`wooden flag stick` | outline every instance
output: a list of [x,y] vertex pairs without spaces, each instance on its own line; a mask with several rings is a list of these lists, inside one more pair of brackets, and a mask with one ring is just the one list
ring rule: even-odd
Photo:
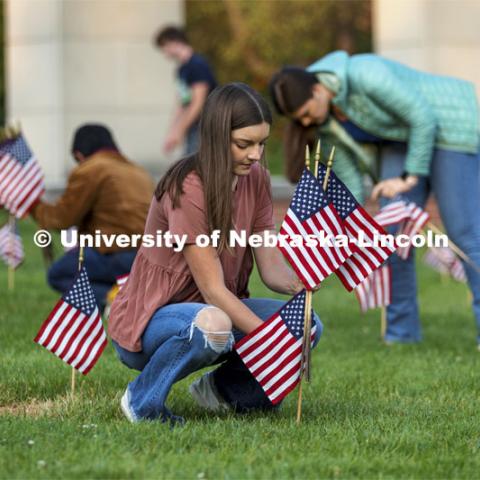
[[[297,416],[296,420],[298,425],[301,421],[302,405],[302,382],[304,371],[309,368],[305,366],[308,364],[308,359],[306,355],[306,345],[308,317],[308,310],[307,306],[308,302],[308,290],[305,299],[304,320],[303,337],[302,346],[301,361],[299,379],[299,393],[297,405]],[[310,151],[307,143],[305,151],[305,168],[310,171]]]
[[[13,265],[14,257],[15,233],[15,226],[16,220],[14,215],[10,213],[9,218],[9,250],[10,260],[8,264],[8,290],[13,292],[15,283],[15,269]],[[8,254],[7,257],[8,260]]]
[[319,139],[317,142],[314,159],[315,159],[314,167],[314,171],[313,173],[316,178],[318,178],[318,170],[321,154],[321,143]]
[[308,170],[310,170],[310,150],[308,144],[306,145],[305,156],[305,168]]
[[304,355],[305,369],[304,373],[306,381],[310,383],[311,365],[311,322],[312,294],[313,296],[311,289],[306,292],[305,304],[306,303],[305,315],[304,336]]
[[[312,291],[309,289],[306,293],[305,306],[305,310],[304,333],[302,349],[302,360],[304,364],[301,370],[301,376],[305,375],[306,382],[310,382],[311,376],[311,326],[312,318],[311,320],[312,298]],[[315,151],[314,160],[315,160],[313,173],[316,178],[318,178],[318,168],[321,156],[321,143],[318,139]],[[327,175],[329,175],[333,160],[333,155],[331,154],[328,164],[327,171]],[[327,184],[324,181],[324,192]]]
[[299,383],[298,397],[297,406],[297,413],[296,422],[298,425],[301,421],[302,405],[302,391],[303,385],[302,380],[302,376],[300,376]]
[[72,367],[71,380],[71,395],[73,398],[75,391],[75,382],[76,380],[75,369],[76,368]]
[[[305,298],[304,329],[303,341],[302,346],[301,365],[299,383],[299,393],[297,407],[297,424],[299,424],[301,420],[302,406],[302,399],[303,385],[302,381],[304,374],[307,381],[310,381],[311,339],[311,322],[312,294],[312,290],[307,290]],[[334,146],[331,151],[327,165],[327,169],[323,185],[324,192],[326,190],[328,185],[328,181],[332,167],[335,150]],[[320,141],[319,140],[316,147],[314,169],[313,173],[317,178],[318,172],[318,166],[320,161],[321,149]],[[307,169],[310,169],[310,154],[308,144],[306,148],[305,164]]]
[[335,151],[335,146],[333,146],[331,150],[329,158],[327,164],[327,169],[324,180],[323,185],[323,190],[326,191],[330,174],[332,168]]
[[381,309],[381,339],[384,340],[385,338],[386,331],[387,325],[387,320],[386,315],[387,311],[385,306],[382,306]]
[[[73,397],[75,390],[75,384],[76,378],[75,369],[76,368],[72,367],[71,380],[71,396]],[[84,247],[81,246],[79,250],[79,254],[78,271],[80,271],[83,265],[84,259]]]
[[311,315],[312,295],[312,291],[307,291],[305,298],[304,323],[304,333],[302,345],[302,349],[301,364],[299,382],[299,393],[297,407],[297,424],[299,424],[301,420],[302,406],[303,376],[305,375],[307,381],[310,381],[310,363],[311,341]]

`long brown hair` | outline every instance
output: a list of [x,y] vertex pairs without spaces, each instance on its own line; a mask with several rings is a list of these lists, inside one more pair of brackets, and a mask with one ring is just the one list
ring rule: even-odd
[[[270,93],[274,106],[278,113],[285,116],[289,116],[297,110],[307,101],[313,96],[312,88],[318,81],[315,75],[299,67],[285,67],[273,76],[269,84]],[[284,138],[285,166],[285,173],[288,179],[294,183],[298,182],[302,173],[304,166],[304,150],[307,143],[312,149],[315,141],[316,125],[304,127],[300,122],[293,120],[286,125]]]
[[[242,83],[233,83],[217,88],[208,97],[203,109],[200,121],[200,140],[198,152],[175,163],[160,180],[155,192],[158,202],[166,192],[172,197],[173,208],[178,208],[180,204],[180,197],[184,192],[182,186],[186,176],[194,170],[201,179],[203,186],[208,226],[210,233],[217,228],[221,232],[218,249],[219,254],[227,247],[228,233],[232,228],[233,194],[232,190],[233,162],[231,152],[231,134],[233,130],[263,123],[272,124],[272,116],[267,103],[257,92],[247,85]],[[262,157],[263,165],[266,160]]]

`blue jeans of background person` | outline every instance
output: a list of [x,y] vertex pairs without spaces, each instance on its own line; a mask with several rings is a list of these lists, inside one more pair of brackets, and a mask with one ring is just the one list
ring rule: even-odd
[[[165,405],[166,399],[173,384],[192,373],[206,367],[223,362],[213,373],[215,386],[222,397],[237,411],[242,412],[254,409],[266,409],[273,408],[262,388],[253,377],[235,352],[231,351],[233,340],[237,341],[245,335],[234,329],[230,339],[220,351],[208,342],[204,334],[193,322],[199,312],[208,305],[201,303],[179,303],[163,306],[155,312],[142,336],[142,352],[129,352],[113,341],[114,346],[122,363],[131,368],[141,371],[137,378],[128,385],[131,408],[135,417],[150,419],[160,418],[166,421],[172,415]],[[284,301],[269,299],[252,298],[241,301],[263,320],[267,320],[284,305]],[[317,315],[314,316],[317,327],[315,346],[320,338],[322,331],[322,325]]]
[[[116,277],[129,273],[136,254],[136,250],[129,250],[105,254],[98,252],[95,248],[84,247],[84,263],[98,306],[102,312],[105,305],[107,293],[116,282]],[[76,248],[69,251],[51,265],[47,274],[47,280],[49,285],[63,295],[71,288],[74,279],[78,271],[78,262],[79,250]]]
[[[420,177],[417,185],[404,195],[423,208],[430,193],[434,192],[440,215],[449,239],[459,247],[476,265],[480,266],[480,154],[470,154],[434,149],[430,177]],[[387,325],[386,340],[402,342],[416,342],[422,338],[418,307],[414,247],[409,257],[405,262],[395,254],[389,259],[392,269],[392,303],[387,309]],[[382,179],[400,176],[404,169],[406,148],[403,144],[382,148]],[[480,333],[480,275],[469,265],[463,262],[473,298],[473,309],[478,329]],[[480,334],[477,339],[480,343]]]

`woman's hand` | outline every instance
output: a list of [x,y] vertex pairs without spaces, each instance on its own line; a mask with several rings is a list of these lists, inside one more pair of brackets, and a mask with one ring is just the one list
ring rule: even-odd
[[[293,270],[287,265],[279,249],[264,246],[253,248],[255,258],[261,278],[265,285],[273,291],[283,294],[292,296],[298,293],[306,287],[304,285]],[[275,231],[270,231],[271,234],[275,234]],[[319,286],[314,289],[314,291],[318,290]]]
[[305,288],[303,284],[300,280],[294,273],[293,271],[289,271],[291,272],[290,285],[287,285],[287,287],[285,293],[289,295],[295,295]]
[[377,200],[381,196],[387,198],[392,198],[401,193],[407,192],[412,188],[418,183],[418,177],[413,175],[409,175],[404,179],[398,177],[385,180],[379,182],[373,189],[371,196],[372,200]]

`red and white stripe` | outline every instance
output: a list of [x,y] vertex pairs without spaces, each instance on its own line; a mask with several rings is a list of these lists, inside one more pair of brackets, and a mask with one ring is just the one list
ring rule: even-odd
[[107,345],[107,337],[97,308],[88,316],[68,303],[61,299],[42,326],[34,341],[43,346],[64,361],[85,375],[91,370]]
[[456,281],[464,283],[467,282],[467,279],[465,270],[462,262],[457,258],[455,258],[450,266],[449,271],[451,275]]
[[375,269],[381,266],[394,251],[395,247],[392,245],[387,245],[383,246],[379,239],[382,235],[386,235],[385,230],[359,205],[344,221],[345,228],[352,241],[357,241],[359,237],[359,233],[363,232],[365,242],[371,242],[372,246],[362,246],[356,245],[352,252],[354,252],[336,272],[338,277],[349,292],[366,279]]
[[0,229],[0,256],[7,265],[15,269],[23,262],[24,254],[23,244],[20,236],[16,232],[12,232],[11,225],[7,224]]
[[453,279],[463,283],[467,281],[465,270],[462,263],[451,249],[447,247],[430,247],[427,251],[423,259],[424,263],[435,270],[444,275],[451,275]]
[[423,262],[428,266],[443,275],[449,274],[449,266],[451,259],[449,253],[446,254],[443,248],[435,247],[429,247],[423,258]]
[[24,166],[9,154],[4,154],[0,159],[0,203],[8,210],[18,218],[22,218],[45,191],[43,174],[37,161],[33,155]]
[[[415,235],[423,228],[428,221],[429,217],[428,213],[423,210],[414,203],[409,204],[410,213],[409,218],[403,222],[403,223],[399,228],[397,235],[401,234],[406,235],[411,239]],[[405,260],[409,256],[412,246],[411,240],[406,247],[398,247],[396,251],[397,255],[401,258]]]
[[365,312],[369,309],[388,306],[391,302],[391,269],[389,265],[385,265],[375,271],[355,288],[355,293],[359,302],[361,311]]
[[377,223],[383,227],[385,227],[399,223],[409,218],[411,209],[404,200],[399,200],[388,204],[380,210],[378,214],[373,218]]
[[[298,382],[300,377],[302,350],[302,338],[298,339],[290,333],[280,315],[275,314],[272,318],[265,322],[256,330],[235,345],[236,350],[249,370],[259,383],[272,403],[277,404],[289,393],[294,389]],[[316,332],[315,324],[311,331],[312,342]]]
[[116,277],[116,283],[119,288],[119,290],[124,286],[128,279],[129,275],[130,274],[124,274],[124,275]]
[[278,246],[306,287],[312,289],[318,285],[342,265],[349,256],[353,253],[349,246],[337,246],[334,241],[332,246],[309,246],[306,241],[306,236],[314,236],[320,238],[321,232],[333,239],[339,235],[346,235],[342,222],[338,214],[331,204],[302,222],[299,220],[293,211],[289,209],[283,222],[279,233],[292,239],[296,236],[302,236],[302,244],[298,246],[288,245],[284,246]]

